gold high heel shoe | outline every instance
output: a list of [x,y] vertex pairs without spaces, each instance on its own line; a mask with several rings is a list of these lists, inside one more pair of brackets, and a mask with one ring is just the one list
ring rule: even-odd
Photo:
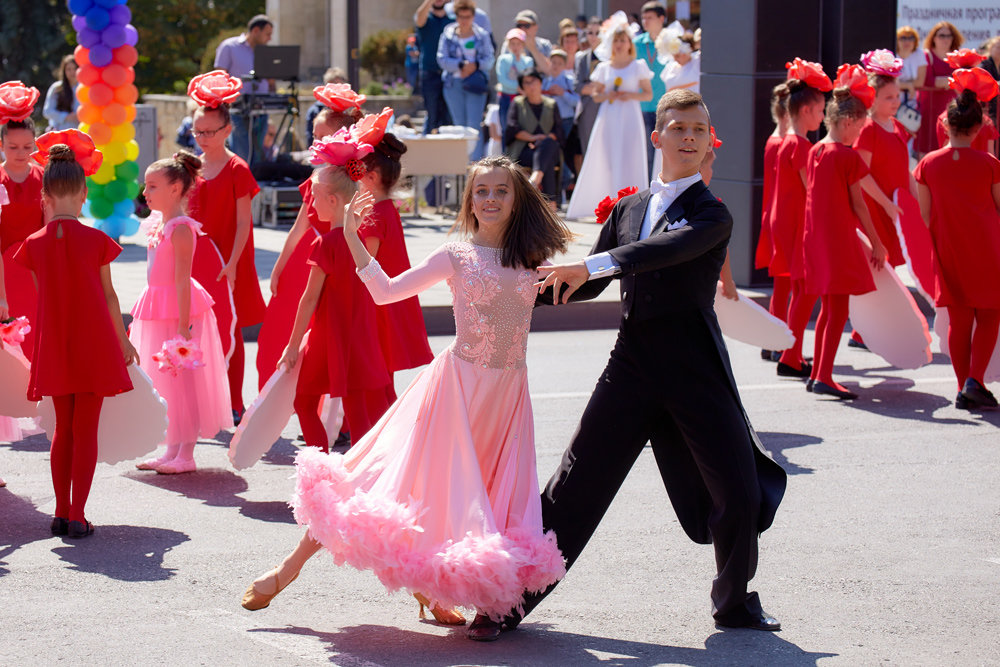
[[454,609],[450,610],[445,610],[436,605],[432,607],[430,601],[423,595],[419,593],[414,593],[414,596],[420,604],[419,618],[426,619],[425,607],[429,608],[436,621],[441,624],[446,625],[464,625],[466,620],[462,614]]
[[286,587],[298,578],[298,571],[289,581],[282,585],[278,579],[278,566],[272,570],[274,574],[276,589],[274,593],[270,594],[263,594],[256,590],[253,581],[244,594],[241,604],[243,608],[253,611],[262,609],[268,607],[272,599]]

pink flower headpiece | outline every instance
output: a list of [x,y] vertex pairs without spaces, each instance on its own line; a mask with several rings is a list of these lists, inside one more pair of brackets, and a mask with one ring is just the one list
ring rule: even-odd
[[946,62],[954,69],[967,69],[976,67],[981,62],[985,60],[986,56],[981,55],[973,49],[965,48],[946,53]]
[[349,128],[350,136],[359,143],[368,144],[374,147],[378,145],[382,140],[386,131],[388,124],[394,113],[393,109],[385,106],[379,114],[367,114]]
[[835,87],[845,87],[849,89],[850,94],[862,102],[866,109],[871,107],[874,101],[876,93],[874,89],[868,82],[868,77],[865,71],[860,65],[852,64],[842,64],[838,69],[835,83]]
[[821,65],[817,63],[803,60],[797,56],[791,63],[786,62],[787,76],[787,80],[796,79],[801,80],[807,85],[816,89],[822,92],[830,92],[833,88],[833,84],[823,70]]
[[315,87],[313,91],[314,97],[323,105],[337,112],[342,112],[352,108],[360,110],[362,105],[367,99],[365,95],[359,94],[352,90],[350,84],[329,83],[322,86]]
[[722,140],[718,139],[714,126],[710,126],[710,134],[712,142],[713,149],[721,147],[723,144]]
[[233,103],[239,96],[243,85],[240,79],[229,75],[226,71],[219,69],[203,74],[197,75],[190,81],[187,92],[188,96],[200,106],[206,108],[217,108],[223,104]]
[[902,71],[903,63],[902,59],[896,56],[891,50],[885,49],[879,49],[864,53],[860,59],[861,65],[869,72],[876,74],[894,77],[898,77]]
[[36,88],[26,86],[20,81],[8,81],[0,85],[0,125],[10,122],[19,122],[24,120],[31,114],[40,94]]
[[599,202],[594,212],[597,219],[597,224],[604,224],[618,201],[624,197],[635,193],[639,190],[634,186],[630,186],[619,190],[615,198],[607,196]]
[[986,70],[977,67],[972,69],[964,68],[955,70],[949,80],[949,88],[959,93],[969,90],[973,91],[980,102],[987,102],[998,95],[998,84]]
[[97,149],[92,139],[88,134],[76,129],[67,129],[69,130],[47,132],[36,139],[37,150],[30,155],[35,161],[44,166],[49,162],[49,153],[52,147],[58,144],[65,144],[73,150],[76,160],[82,167],[86,176],[93,176],[99,169],[103,161],[103,153]]
[[315,141],[310,148],[311,154],[310,162],[315,165],[330,165],[343,167],[353,181],[358,181],[368,172],[361,158],[371,153],[374,149],[372,145],[360,142],[352,137],[348,128],[342,128],[334,134]]

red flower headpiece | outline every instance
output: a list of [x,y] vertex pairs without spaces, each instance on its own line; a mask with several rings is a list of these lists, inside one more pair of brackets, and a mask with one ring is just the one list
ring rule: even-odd
[[239,96],[243,85],[240,79],[230,75],[225,71],[220,69],[195,76],[189,83],[187,94],[200,106],[206,108],[217,108],[223,104],[233,103]]
[[998,95],[998,84],[986,70],[977,67],[972,69],[964,68],[955,70],[949,79],[949,88],[961,94],[964,90],[972,90],[980,102],[987,102]]
[[600,201],[594,211],[597,219],[597,224],[604,224],[619,200],[626,196],[636,193],[638,189],[634,186],[630,186],[619,190],[616,198],[612,199],[609,195]]
[[946,54],[946,62],[954,69],[967,69],[975,67],[987,57],[979,54],[977,51],[967,48],[963,48]]
[[353,138],[347,128],[342,128],[334,134],[315,141],[310,148],[311,152],[310,162],[315,165],[343,166],[353,181],[358,181],[368,172],[361,159],[371,153],[375,149],[369,144],[360,142]]
[[722,140],[718,139],[714,126],[710,126],[710,134],[713,148],[720,148],[723,144]]
[[874,101],[876,93],[874,89],[868,82],[868,77],[866,72],[860,65],[852,64],[843,64],[838,69],[835,83],[835,87],[845,87],[849,89],[851,95],[855,97],[863,103],[866,109],[871,107]]
[[389,122],[393,115],[393,109],[385,106],[379,114],[367,114],[352,126],[349,129],[351,137],[357,142],[376,146],[380,143],[384,135]]
[[36,88],[25,86],[21,81],[11,81],[0,84],[0,125],[10,122],[17,122],[25,120],[31,114],[40,94]]
[[902,71],[903,61],[890,50],[886,49],[878,49],[876,50],[867,52],[861,56],[860,61],[863,67],[868,71],[877,74],[893,77],[898,77]]
[[351,108],[361,109],[362,104],[366,101],[366,95],[359,94],[352,90],[350,84],[345,83],[341,84],[334,83],[330,83],[323,86],[318,86],[314,88],[313,93],[315,98],[326,107],[338,112],[343,112]]
[[30,155],[35,161],[44,166],[48,163],[50,149],[57,144],[65,144],[73,150],[77,161],[83,169],[86,176],[93,176],[101,166],[103,159],[103,153],[97,149],[92,139],[88,134],[76,129],[67,129],[69,130],[47,132],[36,139],[37,150]]
[[823,70],[821,65],[817,63],[806,61],[797,57],[790,63],[786,63],[787,75],[787,79],[797,79],[802,81],[807,85],[823,92],[828,92],[833,89],[833,84]]

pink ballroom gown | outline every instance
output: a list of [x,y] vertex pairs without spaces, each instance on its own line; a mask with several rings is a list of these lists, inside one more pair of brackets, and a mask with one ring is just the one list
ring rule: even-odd
[[377,303],[384,304],[408,298],[444,279],[452,290],[457,333],[455,341],[423,370],[373,428],[343,456],[307,448],[298,453],[296,490],[292,503],[297,521],[334,556],[335,562],[373,571],[387,589],[420,592],[444,607],[471,606],[497,619],[519,603],[523,592],[543,590],[566,573],[553,533],[543,533],[535,460],[533,421],[525,363],[526,342],[535,296],[536,271],[502,267],[497,249],[457,241],[440,247],[419,265],[390,280],[375,260],[358,273]]
[[140,366],[150,377],[156,390],[167,402],[169,416],[165,443],[176,444],[195,442],[201,437],[213,438],[219,431],[233,427],[226,365],[213,308],[214,303],[208,292],[191,277],[189,320],[192,328],[191,340],[197,343],[202,353],[203,367],[182,370],[175,376],[160,370],[151,355],[160,351],[164,342],[178,335],[178,304],[175,277],[175,256],[172,241],[172,233],[180,225],[187,225],[196,236],[203,234],[200,223],[188,217],[177,217],[166,222],[160,232],[156,232],[161,216],[154,212],[145,224],[149,241],[147,264],[147,285],[131,311],[133,317],[129,337],[139,354]]

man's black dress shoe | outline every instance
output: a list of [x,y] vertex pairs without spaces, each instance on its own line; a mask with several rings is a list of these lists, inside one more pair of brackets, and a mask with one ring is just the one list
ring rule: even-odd
[[779,361],[776,370],[777,375],[783,377],[807,378],[811,375],[812,369],[812,365],[803,361],[800,369],[797,369],[790,365]]
[[731,625],[727,623],[716,621],[716,627],[720,629],[735,628],[742,628],[766,631],[779,631],[781,627],[780,621],[764,612],[761,614],[739,625]]
[[990,409],[997,408],[998,404],[997,400],[992,393],[976,380],[969,377],[965,382],[959,395],[966,399],[967,404],[974,408],[976,407]]
[[488,616],[481,614],[477,614],[475,618],[467,630],[467,637],[472,640],[477,641],[494,641],[499,638],[502,629],[501,624],[492,620]]
[[858,398],[858,395],[853,392],[846,390],[840,390],[823,382],[815,381],[812,388],[812,392],[816,394],[829,395],[846,400],[853,400]]
[[50,527],[52,535],[62,536],[67,535],[69,523],[67,519],[59,517],[54,517]]

